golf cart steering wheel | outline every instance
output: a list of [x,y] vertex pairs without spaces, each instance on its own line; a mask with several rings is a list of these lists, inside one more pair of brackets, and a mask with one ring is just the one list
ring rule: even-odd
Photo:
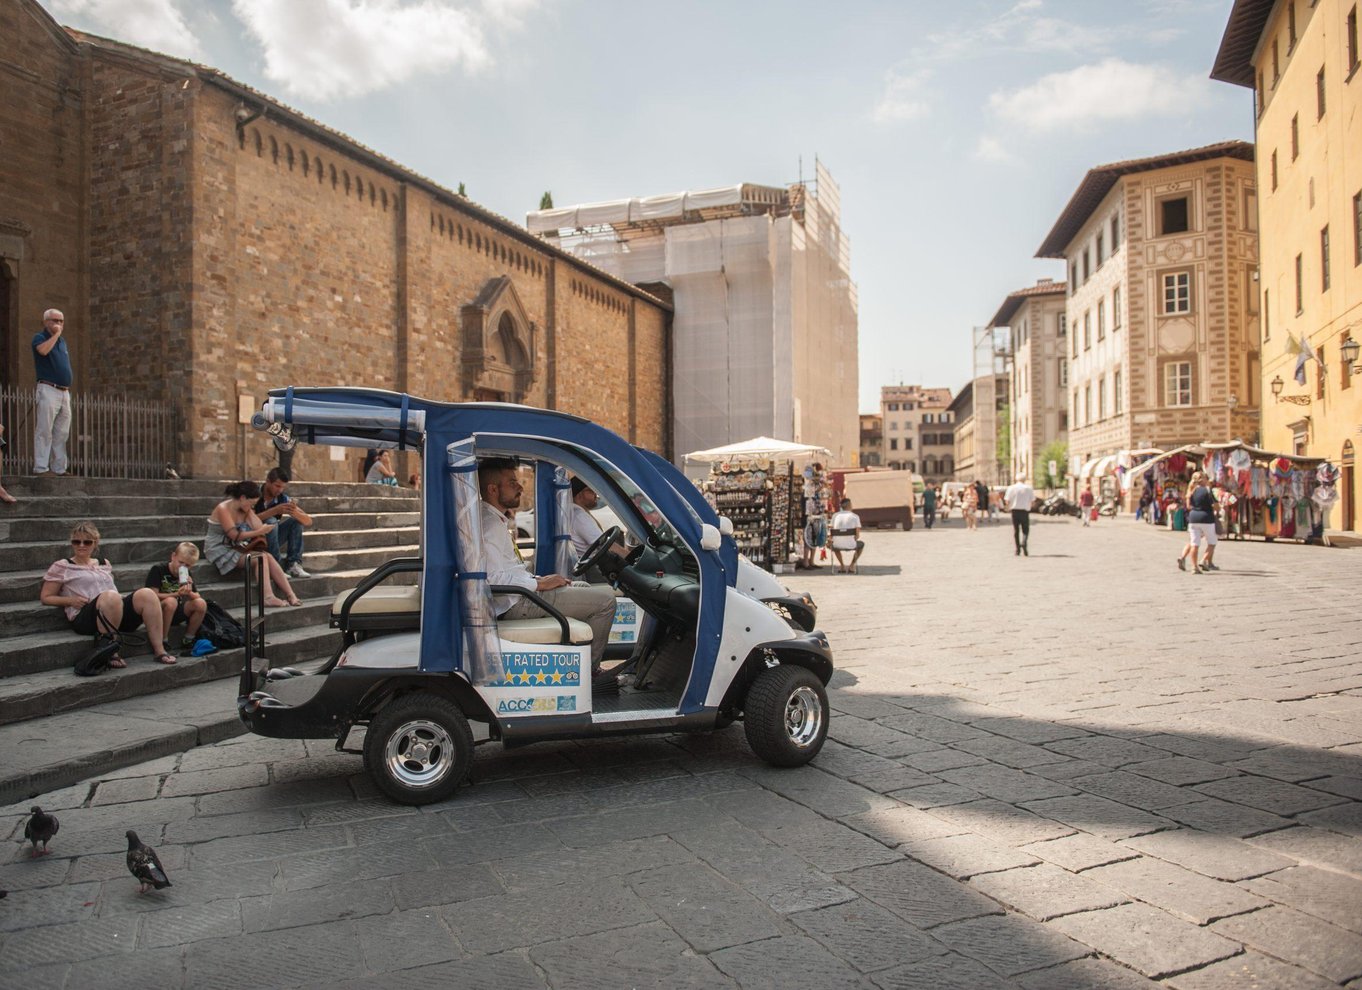
[[573,569],[573,575],[579,577],[601,562],[612,546],[622,534],[622,529],[618,526],[612,526],[602,532],[600,536],[592,543],[582,555]]

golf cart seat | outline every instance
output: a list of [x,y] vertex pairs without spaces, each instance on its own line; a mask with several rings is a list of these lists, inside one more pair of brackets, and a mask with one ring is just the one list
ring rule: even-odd
[[[351,603],[348,614],[343,613],[346,602],[359,589],[349,589],[338,594],[332,606],[331,623],[345,632],[414,632],[420,629],[420,587],[386,585],[371,588]],[[552,645],[560,643],[562,636],[561,624],[551,615],[536,618],[500,619],[496,622],[501,639],[528,645]],[[575,645],[590,643],[592,639],[592,628],[584,621],[567,617],[570,641]],[[343,614],[346,623],[341,626]]]

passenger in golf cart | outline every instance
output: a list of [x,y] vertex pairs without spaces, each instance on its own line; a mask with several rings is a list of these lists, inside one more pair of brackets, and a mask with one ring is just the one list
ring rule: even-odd
[[[485,723],[488,738],[509,747],[538,741],[653,732],[707,731],[740,719],[755,754],[777,766],[802,765],[819,753],[829,727],[825,686],[834,670],[826,636],[796,629],[770,607],[736,589],[737,551],[731,538],[722,536],[712,508],[692,502],[674,468],[601,427],[562,413],[496,403],[444,404],[374,389],[275,389],[253,422],[286,448],[297,442],[419,450],[423,455],[421,556],[391,560],[337,598],[332,617],[342,639],[333,658],[315,671],[272,670],[263,636],[250,635],[237,706],[250,731],[277,738],[333,738],[342,751],[352,728],[362,725],[364,764],[379,788],[396,801],[419,804],[446,799],[468,775],[474,746],[469,720]],[[567,616],[531,588],[490,583],[484,558],[477,468],[481,458],[514,458],[535,471],[535,572],[566,577],[596,568],[641,612],[638,637],[614,670],[609,689],[592,690],[590,625]],[[569,535],[570,475],[590,485],[620,520],[575,560]],[[530,601],[542,617],[497,619],[492,602],[501,595]],[[627,529],[627,557],[609,551]]]

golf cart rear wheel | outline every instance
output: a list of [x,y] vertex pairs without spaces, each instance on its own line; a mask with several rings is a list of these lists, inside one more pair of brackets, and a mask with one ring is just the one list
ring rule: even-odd
[[744,706],[744,727],[747,740],[754,753],[773,766],[792,767],[805,764],[818,754],[826,738],[828,727],[828,703],[824,687],[815,675],[803,667],[782,665],[764,670],[749,687]]
[[386,795],[399,803],[417,805],[432,803],[448,798],[466,778],[471,764],[474,746],[471,729],[462,711],[449,700],[431,693],[419,692],[402,696],[380,710],[368,727],[364,747],[365,766],[374,782]]

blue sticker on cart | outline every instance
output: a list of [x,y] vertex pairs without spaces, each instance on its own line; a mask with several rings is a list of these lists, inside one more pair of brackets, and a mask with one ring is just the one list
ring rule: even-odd
[[608,643],[613,644],[637,642],[641,625],[642,614],[635,602],[626,598],[617,598]]
[[498,702],[497,713],[505,715],[524,714],[550,714],[558,712],[572,712],[576,710],[576,696],[555,696],[549,696],[503,699]]
[[580,655],[576,652],[555,652],[524,651],[522,652],[502,652],[502,661],[506,679],[488,686],[503,687],[576,686],[580,683]]

